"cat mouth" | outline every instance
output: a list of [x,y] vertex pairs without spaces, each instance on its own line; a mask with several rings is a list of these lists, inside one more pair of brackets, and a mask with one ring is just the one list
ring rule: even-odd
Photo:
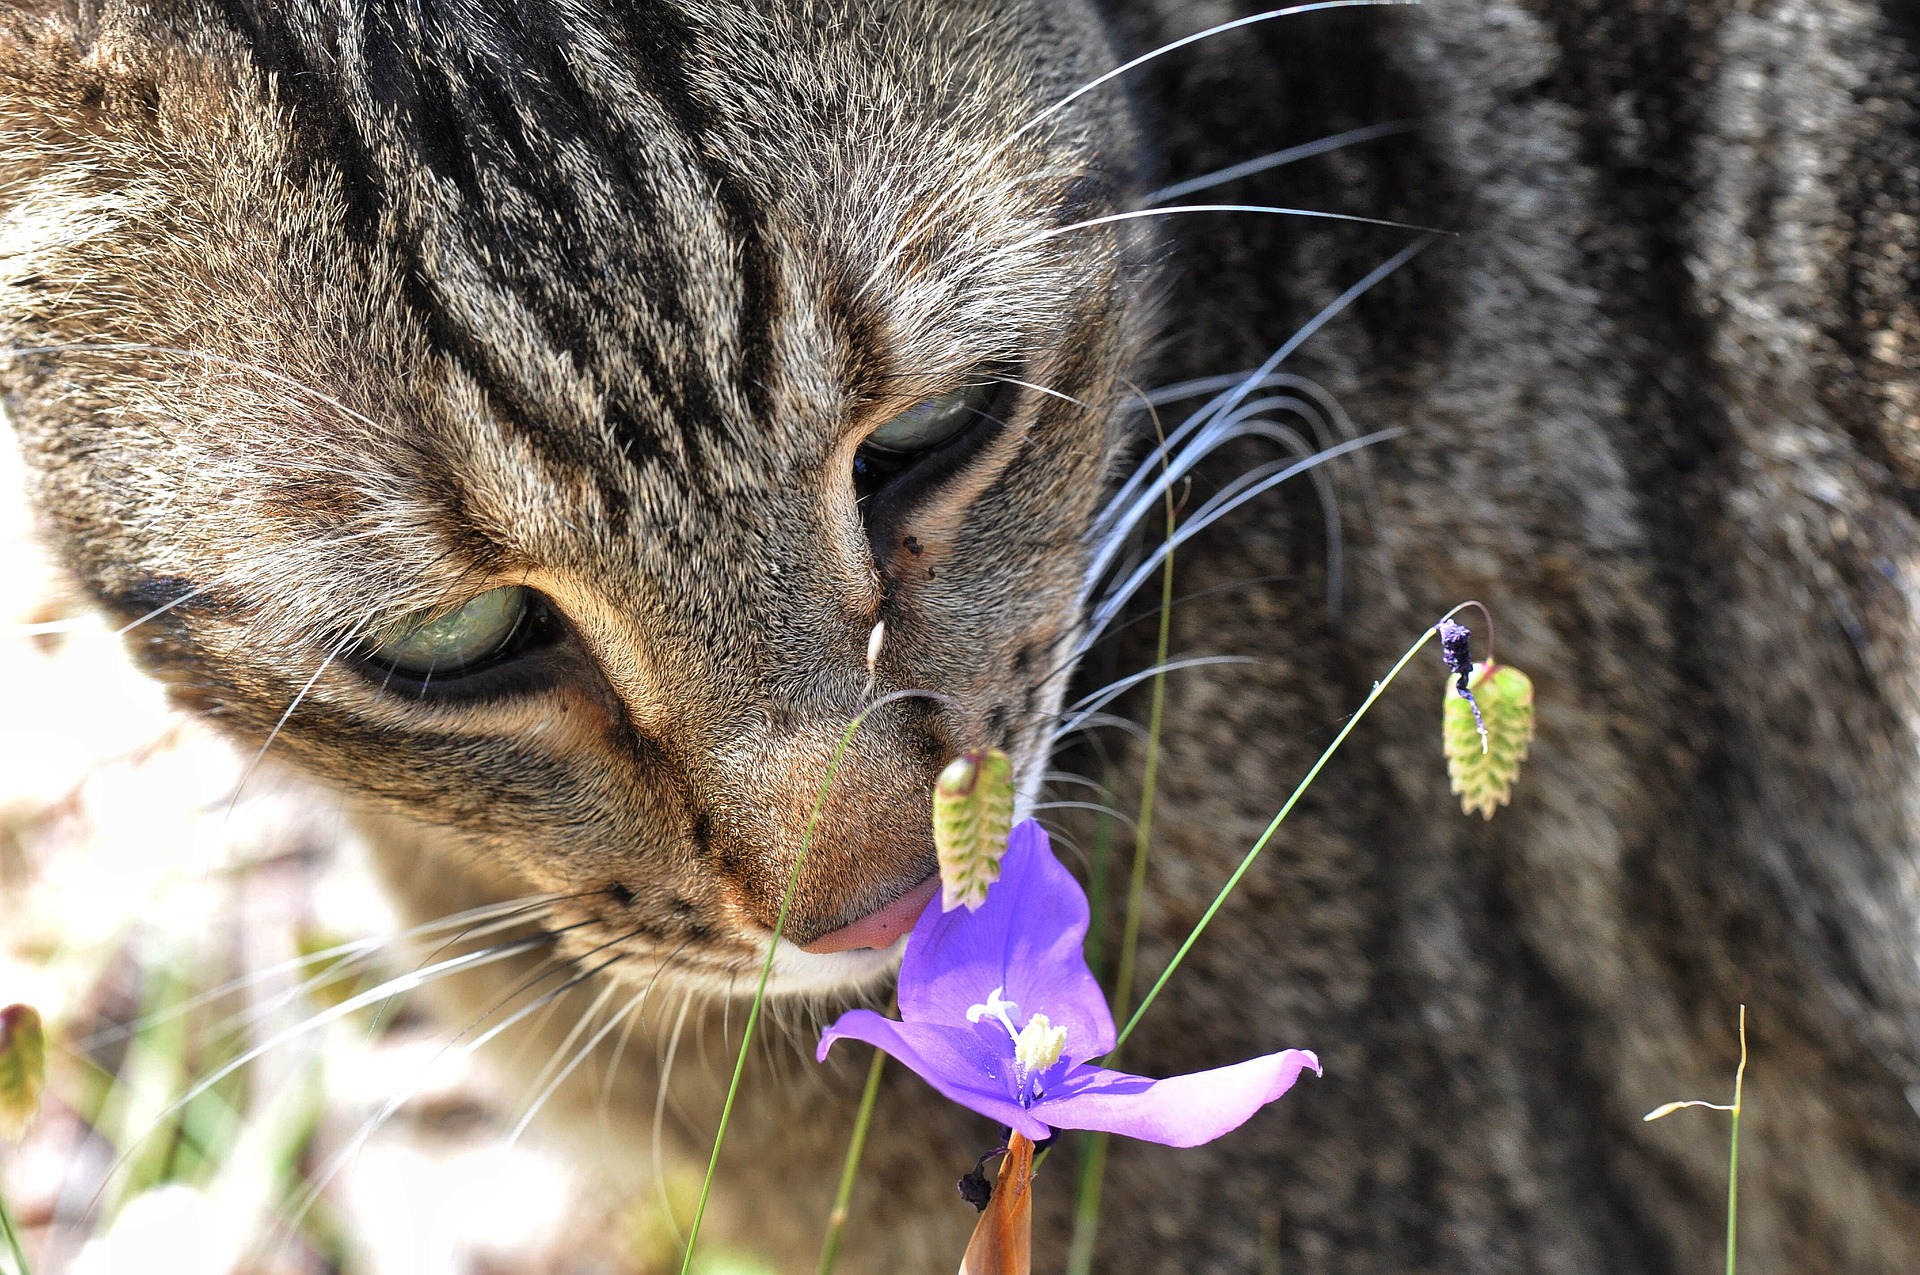
[[890,947],[911,929],[939,888],[939,877],[934,873],[898,899],[851,923],[798,946],[803,951],[813,954],[827,954],[865,949],[884,949]]

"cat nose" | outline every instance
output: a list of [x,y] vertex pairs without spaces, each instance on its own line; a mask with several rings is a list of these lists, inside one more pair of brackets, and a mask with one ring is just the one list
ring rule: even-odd
[[891,946],[910,930],[938,891],[940,881],[934,873],[895,900],[852,922],[798,946],[804,951],[814,954],[826,954],[862,949],[883,949]]

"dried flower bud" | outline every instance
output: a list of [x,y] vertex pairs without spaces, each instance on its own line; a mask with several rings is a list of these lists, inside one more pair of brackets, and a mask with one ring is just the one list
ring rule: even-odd
[[1470,705],[1483,755],[1488,747],[1486,727],[1478,704],[1471,689],[1472,664],[1470,651],[1471,631],[1465,626],[1444,618],[1436,627],[1441,641],[1443,661],[1455,676],[1454,691]]
[[961,1177],[956,1184],[961,1197],[979,1212],[984,1211],[992,1197],[992,1184],[983,1171],[989,1157],[985,1157],[969,1172]]

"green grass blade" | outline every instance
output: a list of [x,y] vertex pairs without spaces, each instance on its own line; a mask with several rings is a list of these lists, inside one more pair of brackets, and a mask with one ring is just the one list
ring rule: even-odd
[[1737,1068],[1733,1101],[1731,1105],[1714,1103],[1703,1100],[1684,1100],[1667,1102],[1642,1117],[1643,1121],[1650,1122],[1662,1119],[1683,1109],[1696,1108],[1727,1112],[1730,1116],[1729,1171],[1725,1263],[1726,1275],[1735,1275],[1737,1243],[1739,1126],[1744,1096],[1744,1074],[1748,1059],[1745,1023],[1746,1016],[1744,1003],[1739,1010],[1740,1061]]
[[851,1196],[856,1182],[873,1111],[876,1104],[887,1055],[876,1048],[856,1117],[818,1266],[816,1275],[830,1275],[836,1263],[844,1227],[848,1217]]
[[[1326,764],[1387,688],[1435,634],[1435,627],[1429,626],[1392,667],[1384,679],[1376,683],[1367,697],[1319,757],[1225,883],[1119,1034],[1115,1051],[1123,1045],[1206,928]],[[1464,603],[1446,614],[1449,619],[1460,610],[1474,603]]]
[[7,1249],[15,1269],[15,1275],[32,1275],[15,1223],[5,1203],[4,1195],[0,1195],[0,1233],[4,1233]]
[[1736,1275],[1739,1141],[1739,1126],[1743,1101],[1744,1072],[1747,1064],[1747,1046],[1745,1024],[1745,1005],[1740,1006],[1739,1029],[1741,1053],[1736,1075],[1734,1098],[1730,1113],[1731,1132],[1730,1141],[1726,1253],[1726,1275]]
[[1076,1198],[1075,1223],[1066,1269],[1070,1272],[1091,1272],[1100,1218],[1104,1176],[1110,1135],[1103,1131],[1096,1131],[1086,1136]]
[[808,820],[783,895],[766,956],[759,975],[732,1076],[727,1091],[708,1166],[689,1231],[680,1275],[691,1273],[695,1251],[723,1143],[742,1080],[787,915],[817,822],[833,782],[856,733],[871,713],[890,701],[918,692],[896,692],[873,703],[848,724],[833,755]]
[[[1166,551],[1162,573],[1162,590],[1145,759],[1143,769],[1140,814],[1135,828],[1134,851],[1112,1000],[1116,1013],[1124,1015],[1131,1000],[1144,898],[1165,703],[1166,670],[1169,654],[1174,582],[1174,552],[1177,516],[1170,485],[1165,494]],[[1099,1222],[1107,1143],[1106,1134],[1096,1133],[1089,1143],[1079,1182],[1067,1275],[1090,1275]],[[1163,471],[1168,462],[1164,433],[1160,434]],[[1119,1046],[1108,1057],[1109,1066],[1116,1059]]]

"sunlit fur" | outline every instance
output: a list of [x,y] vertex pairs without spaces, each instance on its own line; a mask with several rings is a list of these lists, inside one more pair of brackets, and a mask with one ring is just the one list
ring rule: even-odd
[[[869,912],[932,870],[923,796],[944,760],[970,742],[1008,743],[1037,768],[1060,678],[1039,689],[1019,669],[1054,666],[1072,638],[1081,535],[1114,457],[1119,373],[1138,352],[1141,275],[1117,231],[1033,241],[1113,199],[1132,160],[1123,115],[1066,113],[961,184],[955,177],[1023,121],[1111,60],[1086,15],[1009,12],[985,26],[946,5],[896,8],[878,25],[809,6],[590,14],[562,4],[484,12],[291,9],[238,24],[176,16],[191,38],[114,13],[77,50],[57,31],[13,40],[6,261],[10,345],[67,348],[7,366],[17,415],[72,564],[127,620],[190,589],[203,592],[140,630],[143,654],[185,701],[299,766],[349,786],[386,817],[418,821],[433,850],[559,892],[593,881],[626,890],[572,905],[657,947],[698,935],[682,967],[731,977],[761,952],[835,743],[867,693],[866,638],[886,619],[874,690],[937,687],[945,698],[883,710],[854,744],[823,814],[787,928],[801,942]],[[573,630],[552,658],[552,693],[450,704],[398,697],[354,665],[359,637],[420,608],[448,607],[505,582],[537,587]],[[993,366],[1072,396],[1022,393],[986,454],[900,527],[892,559],[877,562],[853,499],[852,449],[890,414]],[[997,49],[991,76],[925,78],[928,58],[973,66]]]
[[[1743,1270],[1885,1272],[1920,1269],[1920,834],[1916,819],[1916,256],[1920,249],[1912,13],[1863,1],[1466,3],[1300,16],[1200,42],[1023,127],[1111,66],[1251,8],[1189,0],[875,0],[133,5],[47,1],[0,8],[0,384],[30,459],[42,522],[78,582],[121,622],[152,672],[267,763],[295,766],[344,793],[415,921],[540,892],[527,946],[437,980],[465,1049],[508,1021],[545,1031],[526,1093],[617,1183],[708,1142],[729,1053],[839,734],[869,697],[906,689],[858,735],[819,815],[787,925],[804,942],[897,898],[931,870],[925,798],[939,765],[969,743],[1006,743],[1036,798],[1082,639],[1090,564],[1132,534],[1098,513],[1155,426],[1135,389],[1251,367],[1409,237],[1245,213],[1067,227],[1133,209],[1147,191],[1349,129],[1366,145],[1240,180],[1221,202],[1291,205],[1458,229],[1370,292],[1301,352],[1313,381],[1271,385],[1270,423],[1171,486],[1186,512],[1222,483],[1345,433],[1401,430],[1356,462],[1245,508],[1181,550],[1175,653],[1242,656],[1171,673],[1142,968],[1158,969],[1316,751],[1415,633],[1466,595],[1486,600],[1540,691],[1540,735],[1513,806],[1488,826],[1453,809],[1437,754],[1437,678],[1395,689],[1323,779],[1128,1046],[1127,1065],[1161,1075],[1294,1044],[1318,1050],[1328,1075],[1205,1150],[1113,1149],[1099,1270],[1696,1271],[1715,1259],[1725,1154],[1716,1129],[1637,1120],[1667,1098],[1718,1093],[1732,1070],[1735,1005],[1751,1006]],[[808,1013],[886,997],[887,953],[779,959],[776,1004],[723,1156],[713,1228],[805,1265],[820,1232],[864,1063],[801,1064]],[[891,1070],[842,1269],[951,1270],[972,1217],[950,1188],[997,1134]],[[365,665],[365,635],[509,583],[550,598],[565,636],[482,693],[421,699]],[[1012,383],[1006,428],[963,470],[870,536],[850,476],[859,439],[899,410],[979,376]],[[1076,1146],[1062,1144],[1037,1196],[1043,1262],[1064,1252]],[[1088,653],[1089,692],[1151,659],[1150,622]]]

